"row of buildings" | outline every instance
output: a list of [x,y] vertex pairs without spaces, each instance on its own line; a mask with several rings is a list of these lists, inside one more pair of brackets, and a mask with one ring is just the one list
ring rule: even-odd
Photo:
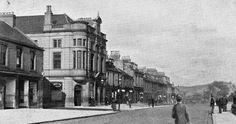
[[80,18],[76,20],[71,19],[67,14],[53,14],[51,6],[47,6],[46,12],[42,15],[24,16],[16,16],[11,12],[0,13],[0,108],[43,107],[64,106],[68,107],[73,106],[86,106],[90,105],[92,99],[96,105],[102,104],[107,100],[112,98],[119,99],[125,98],[126,96],[131,97],[133,102],[141,101],[146,103],[151,97],[157,99],[163,97],[167,103],[171,95],[173,88],[169,78],[163,73],[158,72],[154,69],[138,69],[138,66],[128,58],[120,58],[119,52],[113,51],[110,56],[107,55],[106,46],[107,41],[106,36],[101,30],[101,26],[102,20],[98,14],[96,18]]
[[166,76],[164,72],[159,72],[154,68],[139,68],[137,64],[136,63],[131,61],[130,56],[123,56],[122,58],[119,51],[111,51],[111,53],[108,57],[108,61],[106,63],[106,71],[107,69],[106,75],[107,83],[106,85],[112,88],[107,88],[107,95],[110,95],[109,98],[116,97],[120,90],[121,97],[123,101],[121,102],[125,102],[125,97],[127,96],[133,100],[131,101],[135,103],[138,102],[150,102],[151,99],[153,99],[158,103],[172,103],[173,97],[174,97],[175,89],[168,76]]

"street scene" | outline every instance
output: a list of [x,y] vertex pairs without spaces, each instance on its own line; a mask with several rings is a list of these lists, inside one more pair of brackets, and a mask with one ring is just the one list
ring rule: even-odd
[[214,0],[178,0],[174,1],[166,0],[152,0],[148,1],[138,0],[116,0],[112,1],[108,0],[67,1],[63,0],[0,0],[0,7],[0,124],[7,124],[68,124],[179,124],[233,124],[236,120],[236,37],[236,1]]

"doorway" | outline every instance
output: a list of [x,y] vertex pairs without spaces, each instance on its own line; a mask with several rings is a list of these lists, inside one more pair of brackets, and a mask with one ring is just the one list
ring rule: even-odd
[[82,100],[81,96],[82,94],[82,87],[80,85],[76,85],[74,91],[74,105],[77,106],[81,106]]
[[0,80],[0,109],[4,109],[5,107],[5,81],[4,80]]

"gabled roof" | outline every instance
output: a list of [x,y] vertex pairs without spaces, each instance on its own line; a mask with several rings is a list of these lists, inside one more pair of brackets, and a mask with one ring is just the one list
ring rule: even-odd
[[7,41],[13,42],[20,45],[24,45],[28,47],[35,48],[40,50],[44,50],[43,49],[39,47],[31,40],[24,34],[18,29],[16,27],[12,27],[10,26],[6,23],[2,21],[0,21],[0,39],[5,40],[9,40]]
[[[20,29],[22,31],[27,34],[30,34],[43,33],[44,21],[44,15],[35,15],[33,16],[17,16],[16,19],[16,27]],[[73,21],[70,17],[65,14],[54,14],[56,15],[52,15],[52,24],[55,25],[61,25],[66,24],[74,22]]]

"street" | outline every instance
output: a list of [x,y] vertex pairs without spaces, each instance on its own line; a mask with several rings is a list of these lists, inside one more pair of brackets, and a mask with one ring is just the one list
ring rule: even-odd
[[[103,116],[99,116],[87,118],[69,120],[61,121],[54,122],[54,123],[59,124],[65,124],[63,123],[70,124],[78,124],[76,123],[83,124],[174,124],[174,120],[171,118],[171,114],[172,106],[167,106],[163,107],[158,107],[145,109],[129,111],[122,111],[116,114],[107,115]],[[202,104],[191,104],[187,105],[187,110],[189,113],[191,119],[191,123],[194,124],[212,124],[211,119],[208,115],[209,106]]]

